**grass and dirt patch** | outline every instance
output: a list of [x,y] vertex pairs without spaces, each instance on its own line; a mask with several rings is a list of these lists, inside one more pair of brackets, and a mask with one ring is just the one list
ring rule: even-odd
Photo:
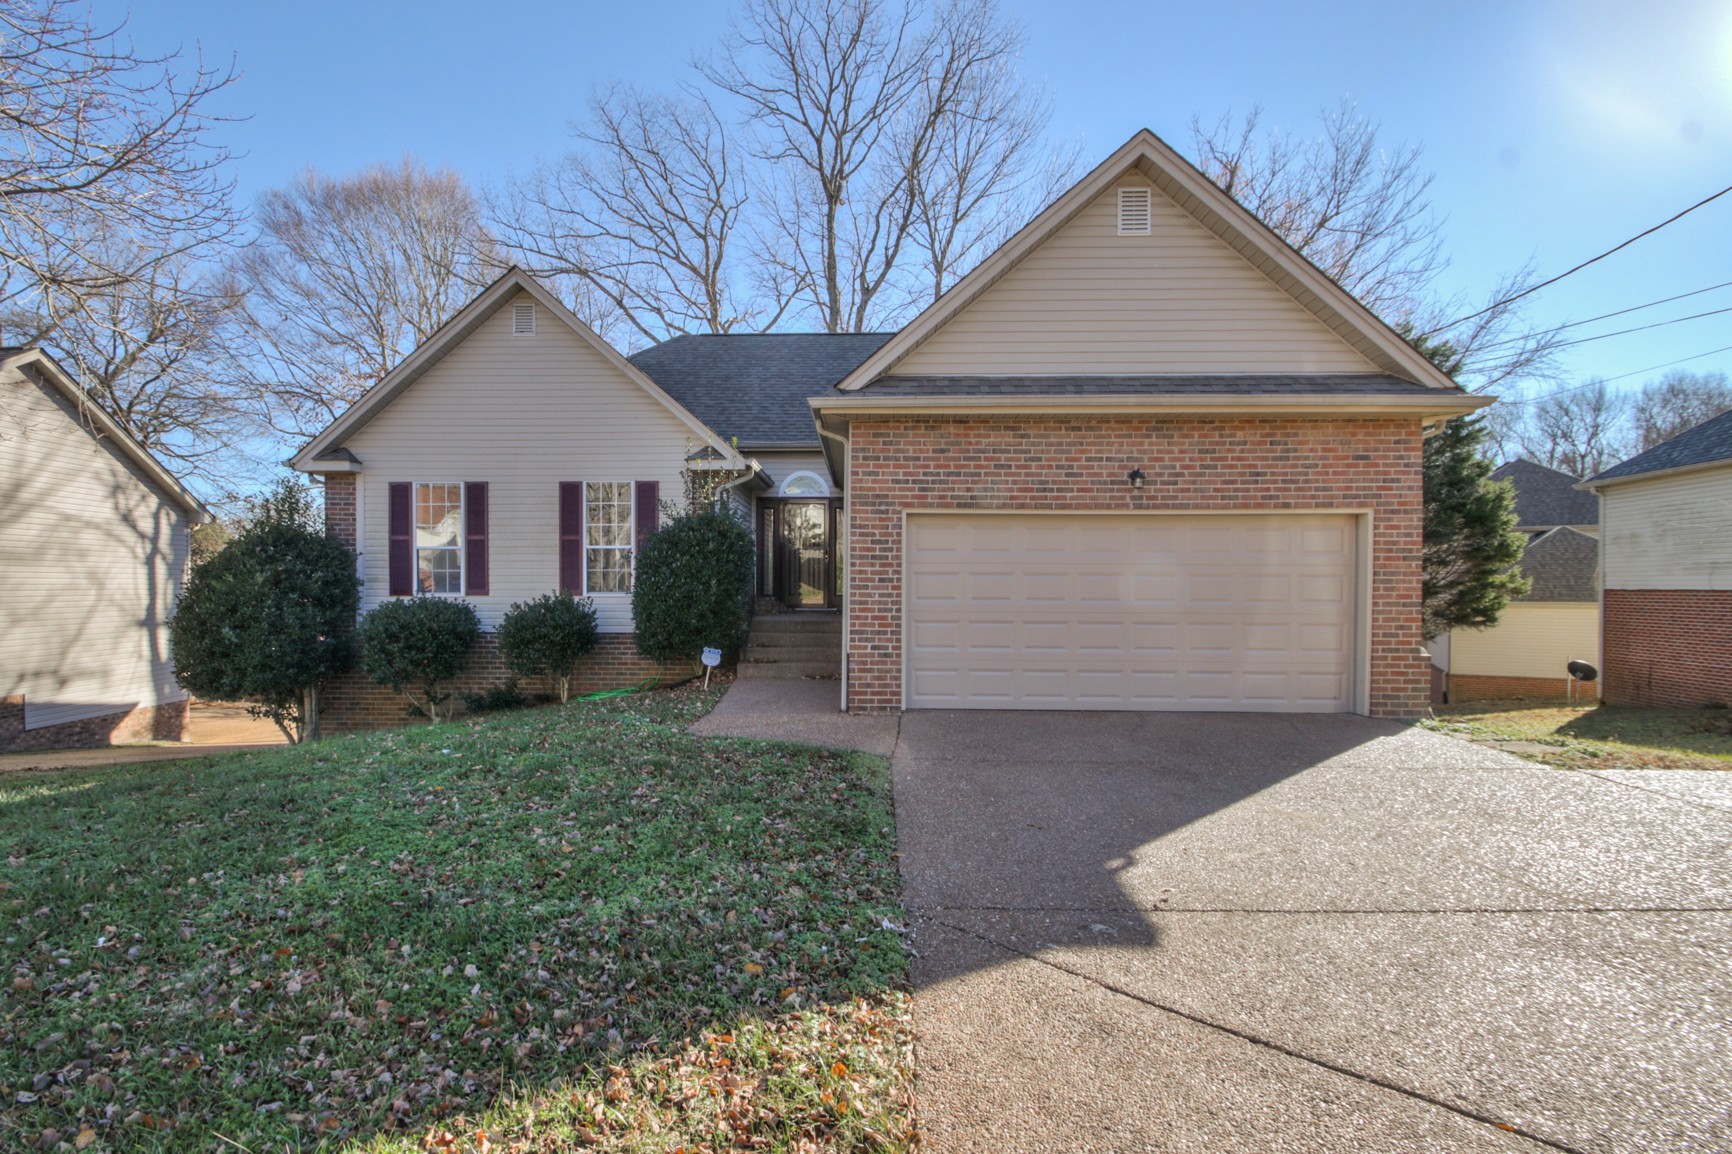
[[7,974],[0,985],[0,1146],[7,1149],[158,1150],[361,1148],[374,1151],[906,1149],[912,1142],[908,1013],[886,760],[868,755],[692,736],[683,731],[717,696],[690,688],[187,762],[0,779],[0,904]]
[[1601,706],[1576,708],[1520,702],[1486,702],[1436,708],[1436,716],[1421,723],[1427,728],[1485,744],[1522,743],[1518,755],[1563,769],[1691,769],[1732,770],[1732,709],[1644,709]]

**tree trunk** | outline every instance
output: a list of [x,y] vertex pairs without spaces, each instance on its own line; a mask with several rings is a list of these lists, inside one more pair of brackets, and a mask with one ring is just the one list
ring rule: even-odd
[[301,708],[300,743],[315,743],[321,740],[320,691],[318,684],[313,684],[304,688],[302,692]]

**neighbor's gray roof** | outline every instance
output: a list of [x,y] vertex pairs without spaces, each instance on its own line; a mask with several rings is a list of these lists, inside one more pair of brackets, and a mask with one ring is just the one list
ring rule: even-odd
[[862,396],[1093,395],[1118,396],[1168,395],[1429,395],[1441,390],[1396,377],[1378,374],[1344,374],[1244,375],[1146,375],[991,377],[962,376],[944,377],[882,377],[857,394]]
[[1577,479],[1569,474],[1525,459],[1518,459],[1502,466],[1490,474],[1493,481],[1512,481],[1516,496],[1515,505],[1519,528],[1573,525],[1597,525],[1599,521],[1599,502],[1596,494],[1576,489]]
[[1571,528],[1562,527],[1543,534],[1528,544],[1520,562],[1520,568],[1532,581],[1531,591],[1521,600],[1532,602],[1589,602],[1597,600],[1595,577],[1598,561],[1599,540]]
[[807,398],[825,393],[889,339],[892,333],[832,334],[822,333],[682,335],[635,354],[630,360],[695,416],[724,438],[737,439],[742,446],[819,443]]
[[1727,412],[1691,428],[1590,478],[1590,482],[1595,482],[1725,460],[1732,460],[1732,412]]

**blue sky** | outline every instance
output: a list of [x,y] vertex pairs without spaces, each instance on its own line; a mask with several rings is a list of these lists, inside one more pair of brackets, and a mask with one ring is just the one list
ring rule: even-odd
[[[1267,123],[1310,129],[1318,111],[1348,97],[1381,125],[1384,141],[1422,144],[1452,263],[1444,287],[1477,299],[1504,273],[1531,259],[1543,275],[1561,271],[1732,183],[1732,5],[1691,0],[1380,3],[1191,3],[1003,0],[1029,31],[1024,70],[1051,88],[1055,134],[1081,140],[1084,164],[1094,163],[1144,125],[1188,151],[1189,121],[1263,106]],[[130,33],[143,50],[199,47],[210,60],[236,59],[244,79],[224,97],[227,112],[248,118],[225,128],[246,200],[309,165],[336,174],[410,153],[487,184],[561,151],[593,84],[615,78],[653,87],[677,82],[693,54],[716,43],[729,9],[721,2],[562,3],[516,0],[511,5],[308,0],[153,0],[130,11]],[[1574,321],[1732,280],[1732,195],[1533,299],[1530,317],[1545,324]],[[1572,379],[1634,373],[1732,343],[1732,313],[1577,346],[1563,362]],[[1732,287],[1575,331],[1586,335],[1732,306]],[[1678,366],[1732,373],[1732,350]],[[99,20],[127,15],[125,5],[95,0]]]

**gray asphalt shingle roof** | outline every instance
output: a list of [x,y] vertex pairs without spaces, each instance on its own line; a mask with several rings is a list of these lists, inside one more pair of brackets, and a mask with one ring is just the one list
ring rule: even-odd
[[1599,481],[1732,459],[1732,412],[1727,412],[1693,427],[1594,476],[1590,481]]
[[825,393],[895,334],[772,333],[768,334],[702,334],[677,337],[633,355],[630,360],[696,417],[725,438],[736,439],[745,447],[768,444],[813,445],[820,443],[806,398]]
[[1512,481],[1515,490],[1518,528],[1576,525],[1597,525],[1599,521],[1599,501],[1595,494],[1575,489],[1578,480],[1567,473],[1524,459],[1518,459],[1502,466],[1490,474],[1493,481]]
[[1521,600],[1528,602],[1591,602],[1597,600],[1595,581],[1599,544],[1597,539],[1565,526],[1546,533],[1529,543],[1520,561],[1520,568],[1532,581],[1531,591]]

